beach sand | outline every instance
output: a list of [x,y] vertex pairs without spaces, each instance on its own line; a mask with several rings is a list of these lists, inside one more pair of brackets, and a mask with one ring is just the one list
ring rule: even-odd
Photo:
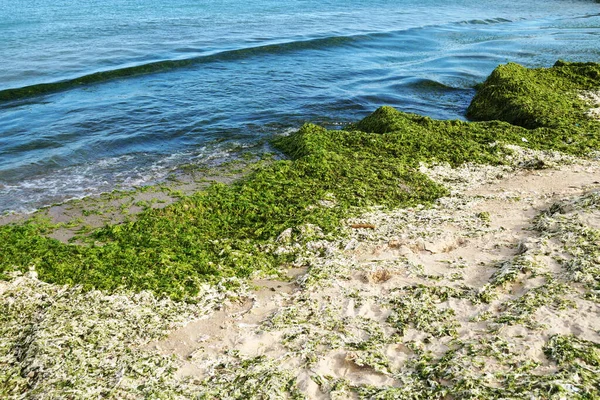
[[[377,399],[458,398],[571,398],[597,392],[600,356],[600,157],[578,158],[551,151],[536,151],[508,145],[512,152],[505,166],[466,164],[457,169],[443,164],[421,166],[420,171],[449,189],[450,194],[431,205],[392,210],[375,208],[343,223],[347,235],[332,241],[319,236],[317,226],[303,226],[317,238],[305,245],[296,260],[287,267],[288,280],[259,278],[249,282],[231,278],[216,286],[204,285],[193,304],[124,289],[111,294],[69,285],[41,283],[34,269],[0,282],[0,314],[4,319],[0,329],[0,395],[18,399],[24,392],[39,397],[180,398],[293,398],[326,399],[373,398]],[[285,231],[280,235],[278,253],[296,252],[299,245]],[[598,93],[587,93],[593,119],[597,117]]]
[[[558,368],[543,351],[551,337],[564,334],[600,344],[600,305],[584,297],[590,291],[560,263],[571,257],[572,223],[591,229],[600,229],[600,206],[585,207],[589,199],[600,199],[600,162],[567,157],[557,153],[527,151],[516,147],[512,166],[497,167],[468,165],[456,170],[443,165],[422,167],[423,172],[452,188],[452,195],[439,200],[432,208],[419,207],[388,212],[375,210],[347,223],[348,227],[357,224],[373,225],[374,229],[348,229],[348,237],[335,243],[317,241],[309,245],[311,255],[297,262],[300,274],[293,283],[266,281],[255,282],[259,288],[243,303],[226,305],[218,311],[172,332],[167,338],[148,345],[164,355],[176,355],[181,363],[176,375],[201,380],[220,374],[218,365],[263,357],[297,378],[300,391],[311,399],[355,397],[357,387],[393,388],[402,386],[414,371],[415,347],[425,349],[434,360],[467,343],[478,350],[469,355],[455,355],[458,363],[471,363],[463,370],[490,386],[503,386],[497,372],[510,372],[518,365],[532,365],[531,374],[552,376]],[[485,351],[484,346],[503,348],[501,357]],[[447,296],[433,295],[428,287],[454,293]],[[539,227],[546,218],[555,226],[547,230]],[[542,162],[545,168],[533,170],[524,167]],[[472,300],[483,295],[490,296],[487,302]],[[331,383],[344,382],[341,389]]]
[[[183,399],[205,391],[207,398],[288,398],[288,392],[311,399],[384,398],[400,390],[407,399],[426,393],[418,367],[420,362],[435,371],[441,359],[453,368],[435,385],[447,385],[450,394],[464,380],[486,388],[505,388],[507,379],[535,382],[562,374],[560,364],[548,357],[550,344],[563,337],[600,344],[598,293],[593,291],[594,267],[598,262],[585,246],[599,246],[585,241],[600,237],[585,234],[600,231],[600,161],[515,148],[510,166],[465,165],[455,170],[446,165],[422,165],[420,170],[451,189],[451,195],[440,199],[431,207],[417,207],[392,211],[374,209],[358,218],[345,221],[348,236],[336,241],[314,240],[288,271],[289,281],[263,279],[202,290],[198,305],[156,299],[150,294],[86,292],[79,288],[41,283],[34,272],[0,284],[3,308],[18,316],[8,328],[25,341],[0,343],[15,348],[20,359],[20,373],[36,386],[36,373],[45,378],[39,385],[46,391],[56,382],[74,380],[74,393],[114,391],[116,397],[130,393],[179,393]],[[77,341],[80,334],[96,336],[102,348]],[[565,382],[563,390],[572,394],[582,389]],[[35,322],[26,333],[19,318]],[[73,348],[69,357],[62,357],[62,348]],[[280,252],[290,245],[282,236]],[[579,259],[589,264],[576,266],[572,260]]]

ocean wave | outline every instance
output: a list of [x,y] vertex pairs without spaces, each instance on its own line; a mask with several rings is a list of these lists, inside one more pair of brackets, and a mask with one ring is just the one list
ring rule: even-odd
[[70,79],[53,82],[36,84],[20,87],[0,90],[0,102],[6,103],[21,100],[76,88],[83,86],[96,84],[118,79],[165,72],[177,69],[189,68],[204,64],[219,62],[237,61],[258,56],[273,55],[297,51],[314,50],[321,50],[333,47],[344,46],[365,40],[379,39],[383,37],[390,37],[423,29],[466,24],[490,24],[507,23],[512,21],[502,18],[462,21],[439,25],[429,25],[399,30],[340,36],[331,36],[262,45],[221,51],[189,58],[164,60],[126,67],[96,72]]
[[227,61],[236,61],[257,56],[304,50],[315,50],[342,45],[358,39],[357,37],[349,36],[334,36],[322,38],[273,44],[223,51],[216,53],[183,59],[158,61],[129,67],[120,68],[97,72],[71,79],[48,83],[37,84],[16,88],[0,90],[0,102],[8,102],[77,88],[84,85],[90,85],[122,78],[126,78],[192,67],[203,64]]

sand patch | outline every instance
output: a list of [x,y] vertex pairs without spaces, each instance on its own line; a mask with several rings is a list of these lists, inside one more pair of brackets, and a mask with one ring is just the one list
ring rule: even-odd
[[253,280],[252,285],[256,289],[248,293],[247,297],[238,297],[221,305],[220,309],[197,320],[188,322],[185,326],[172,332],[164,339],[149,343],[145,348],[157,351],[164,355],[177,355],[183,362],[182,366],[177,372],[177,376],[185,377],[189,376],[198,377],[206,373],[207,366],[198,361],[217,360],[219,355],[230,349],[238,349],[242,355],[253,357],[266,354],[276,356],[282,351],[277,346],[277,340],[269,334],[254,333],[261,323],[284,304],[289,296],[298,289],[295,279],[307,271],[302,268],[288,270],[291,282],[265,279]]
[[586,113],[589,117],[595,119],[600,120],[600,91],[587,91],[580,94],[580,98],[584,100],[592,107]]

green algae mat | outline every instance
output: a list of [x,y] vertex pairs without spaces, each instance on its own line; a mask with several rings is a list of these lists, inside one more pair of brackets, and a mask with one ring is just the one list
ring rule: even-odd
[[448,192],[418,171],[420,163],[447,162],[456,167],[463,163],[500,164],[510,150],[503,145],[514,144],[535,149],[551,149],[577,155],[589,155],[600,150],[600,122],[586,115],[587,105],[579,96],[582,92],[600,89],[600,64],[558,62],[551,69],[527,69],[516,64],[502,65],[482,84],[468,110],[468,117],[478,122],[440,121],[383,107],[361,121],[342,130],[329,131],[309,123],[292,135],[275,140],[272,145],[290,158],[267,164],[232,185],[216,184],[163,209],[147,209],[134,221],[97,229],[79,244],[65,244],[45,236],[51,228],[46,223],[30,222],[0,227],[0,279],[8,279],[14,271],[35,270],[43,281],[60,284],[78,284],[87,289],[116,290],[122,288],[151,291],[160,296],[193,301],[202,283],[218,282],[227,277],[249,277],[255,273],[274,274],[297,255],[277,252],[278,240],[292,240],[302,243],[320,236],[329,237],[343,233],[341,221],[375,205],[392,208],[431,203]]

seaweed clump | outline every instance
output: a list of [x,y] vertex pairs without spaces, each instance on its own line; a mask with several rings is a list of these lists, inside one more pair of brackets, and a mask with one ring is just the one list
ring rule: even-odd
[[[467,111],[467,116],[474,120],[499,120],[530,129],[536,129],[550,141],[554,142],[557,150],[565,150],[569,145],[584,144],[590,149],[598,149],[598,123],[586,115],[588,107],[585,101],[577,94],[583,91],[598,89],[600,78],[600,65],[596,63],[570,63],[558,60],[552,68],[529,69],[514,63],[498,66],[479,88]],[[582,141],[580,136],[585,137]]]

